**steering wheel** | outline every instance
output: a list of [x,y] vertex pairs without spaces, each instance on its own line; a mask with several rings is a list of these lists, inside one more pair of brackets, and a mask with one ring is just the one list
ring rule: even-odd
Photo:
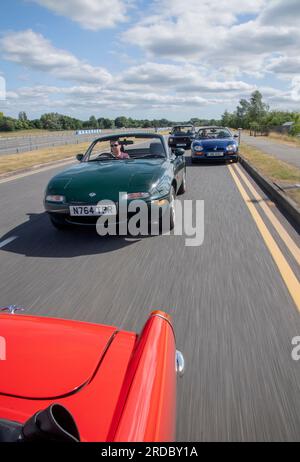
[[111,158],[115,159],[115,156],[110,152],[104,152],[100,154],[96,157],[95,161],[96,160],[101,157],[104,156],[108,157],[106,158]]

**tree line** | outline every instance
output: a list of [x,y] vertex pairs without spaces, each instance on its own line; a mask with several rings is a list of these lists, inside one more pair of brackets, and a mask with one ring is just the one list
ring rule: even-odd
[[295,135],[300,134],[300,112],[295,112],[274,110],[270,110],[269,106],[263,101],[263,95],[258,91],[253,91],[249,100],[245,99],[241,99],[235,111],[231,113],[226,110],[222,116],[221,121],[222,126],[225,126],[233,128],[239,128],[256,130],[267,131],[275,127],[280,126],[286,122],[293,122],[290,132],[291,135]]
[[120,116],[114,119],[101,117],[97,119],[93,114],[89,119],[85,121],[57,113],[48,113],[44,114],[38,119],[29,120],[25,111],[21,111],[17,119],[12,117],[6,116],[0,112],[0,131],[12,131],[32,129],[59,130],[101,129],[124,128],[142,128],[171,127],[179,123],[193,123],[196,125],[211,124],[215,124],[219,121],[213,120],[206,121],[196,118],[194,118],[189,121],[176,122],[165,119],[167,118],[149,120],[147,119],[138,119],[128,118],[124,116]]
[[120,116],[113,119],[101,117],[97,119],[93,114],[89,119],[84,121],[68,116],[57,113],[48,113],[44,114],[38,119],[29,120],[25,111],[20,111],[18,118],[9,117],[0,112],[0,131],[11,131],[33,129],[60,130],[101,129],[124,128],[142,128],[171,127],[177,124],[187,124],[191,123],[196,126],[207,125],[220,125],[235,128],[240,128],[258,130],[267,130],[273,127],[281,125],[286,122],[292,122],[294,123],[290,131],[292,135],[300,134],[300,112],[294,112],[274,110],[270,110],[269,106],[264,102],[262,94],[258,91],[255,91],[251,94],[250,99],[241,99],[235,111],[231,113],[226,110],[220,119],[203,119],[195,117],[187,121],[175,122],[165,118],[159,119],[135,119],[128,117]]

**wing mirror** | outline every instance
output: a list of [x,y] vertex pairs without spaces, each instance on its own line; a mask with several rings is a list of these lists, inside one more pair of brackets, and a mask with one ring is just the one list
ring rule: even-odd
[[234,134],[234,138],[238,138],[240,136],[238,134]]
[[81,162],[84,156],[84,154],[77,154],[76,157],[77,160]]
[[176,157],[183,156],[185,154],[185,150],[182,148],[176,148],[174,151],[174,153]]

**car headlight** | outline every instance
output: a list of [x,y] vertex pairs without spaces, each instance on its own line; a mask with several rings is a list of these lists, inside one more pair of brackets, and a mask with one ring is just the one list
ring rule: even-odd
[[46,195],[45,200],[49,202],[63,203],[65,200],[65,196],[59,195]]
[[203,151],[203,147],[200,145],[195,145],[194,147],[193,145],[193,149],[195,152],[199,152]]
[[169,138],[169,141],[172,142],[174,141],[173,138]]
[[152,186],[151,193],[152,196],[164,196],[168,194],[169,194],[170,188],[170,183],[167,178],[163,178]]
[[134,193],[127,193],[127,199],[144,199],[150,197],[150,194],[147,192],[136,192]]
[[232,144],[230,145],[228,145],[226,149],[227,151],[231,152],[235,152],[236,150],[236,145]]

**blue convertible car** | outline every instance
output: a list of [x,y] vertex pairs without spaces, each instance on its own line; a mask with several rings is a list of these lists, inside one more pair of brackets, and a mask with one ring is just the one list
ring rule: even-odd
[[238,143],[236,139],[239,135],[233,135],[228,128],[212,126],[201,127],[198,132],[191,146],[191,158],[192,162],[205,161],[223,161],[230,160],[236,162],[238,161]]

